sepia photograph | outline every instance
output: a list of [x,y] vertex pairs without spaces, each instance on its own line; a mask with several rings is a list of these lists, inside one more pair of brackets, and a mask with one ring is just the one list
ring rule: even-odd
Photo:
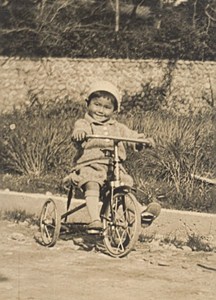
[[214,300],[216,293],[216,0],[0,0],[0,300],[209,300]]

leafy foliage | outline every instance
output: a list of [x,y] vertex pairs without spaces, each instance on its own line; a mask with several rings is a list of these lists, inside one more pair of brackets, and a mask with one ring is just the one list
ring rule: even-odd
[[49,172],[54,172],[58,173],[59,169],[65,169],[71,165],[71,160],[68,164],[68,158],[73,158],[74,150],[71,144],[70,135],[74,121],[75,116],[77,117],[81,111],[82,107],[77,107],[76,103],[70,104],[68,102],[59,104],[59,110],[57,111],[53,108],[51,100],[50,107],[43,108],[35,106],[27,109],[25,112],[20,112],[16,111],[12,114],[6,115],[2,118],[1,134],[2,140],[0,152],[1,152],[1,156],[0,163],[3,170],[10,172],[14,172],[23,175],[36,176],[36,177],[47,174]]
[[0,217],[1,219],[11,221],[15,223],[26,222],[29,226],[32,225],[38,225],[38,217],[34,214],[30,214],[25,211],[26,210],[21,210],[17,209],[19,210],[8,211],[2,212],[0,215]]
[[141,86],[142,87],[141,91],[133,95],[128,95],[127,93],[123,96],[122,105],[122,113],[125,114],[130,114],[128,115],[134,114],[139,115],[139,112],[143,113],[145,111],[156,111],[162,109],[166,102],[166,98],[169,91],[172,80],[172,72],[175,67],[176,61],[174,60],[169,62],[160,86],[154,86],[151,81],[146,83]]
[[[144,200],[155,198],[161,199],[163,206],[181,209],[192,209],[208,211],[214,204],[213,194],[211,195],[213,188],[207,184],[198,182],[193,178],[192,174],[206,174],[210,177],[215,177],[214,144],[214,139],[212,138],[215,133],[214,125],[209,115],[203,116],[202,118],[188,117],[176,117],[160,112],[148,112],[138,118],[136,118],[132,124],[133,128],[143,131],[148,136],[154,137],[157,146],[156,149],[148,150],[138,154],[130,152],[128,157],[127,166],[132,173],[137,186],[145,191]],[[133,164],[129,163],[133,160]]]
[[115,33],[115,6],[113,2],[108,0],[80,1],[70,0],[40,1],[19,0],[15,1],[8,1],[8,5],[0,8],[0,30],[1,36],[0,55],[14,55],[35,57],[48,56],[93,58],[98,57],[121,58],[157,58],[207,60],[215,60],[216,46],[215,40],[216,38],[214,21],[205,13],[209,0],[199,1],[189,0],[176,7],[172,4],[160,6],[160,0],[150,1],[120,1],[120,31]]
[[[127,114],[123,113],[118,115],[119,121],[140,132],[144,132],[146,136],[153,137],[157,145],[156,149],[145,149],[144,151],[135,153],[128,148],[128,158],[126,162],[126,168],[133,177],[136,186],[143,191],[139,196],[140,200],[146,203],[151,202],[153,198],[158,198],[163,207],[204,211],[212,211],[214,207],[214,194],[212,186],[194,180],[193,174],[204,175],[208,177],[215,177],[215,162],[214,157],[215,141],[214,113],[199,116],[179,117],[169,114],[160,109],[148,111],[139,108],[136,113],[131,106]],[[49,185],[54,185],[53,190],[61,192],[60,181],[70,170],[75,151],[71,143],[70,137],[74,122],[78,118],[84,114],[83,105],[67,100],[54,105],[52,100],[42,107],[35,102],[33,106],[29,107],[24,111],[16,111],[11,114],[2,116],[0,130],[0,166],[4,173],[17,174],[24,176],[23,183],[29,185],[35,184],[39,190],[43,188],[51,190]],[[11,179],[9,175],[4,175],[4,184],[8,181],[13,182],[17,175]],[[23,182],[19,180],[19,186]]]

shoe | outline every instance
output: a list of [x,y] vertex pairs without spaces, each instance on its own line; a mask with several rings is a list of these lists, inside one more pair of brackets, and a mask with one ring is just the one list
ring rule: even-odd
[[102,230],[102,224],[100,220],[96,220],[92,221],[92,222],[88,224],[87,228],[87,232],[90,234],[96,234]]
[[158,217],[161,211],[161,207],[158,203],[154,202],[151,202],[141,214],[141,224],[143,227],[150,226],[153,221]]

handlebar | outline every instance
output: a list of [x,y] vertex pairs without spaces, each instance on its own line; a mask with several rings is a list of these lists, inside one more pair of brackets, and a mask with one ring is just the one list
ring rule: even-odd
[[88,135],[87,134],[86,139],[90,139],[94,138],[99,139],[107,139],[116,141],[117,143],[119,142],[123,142],[138,143],[147,145],[149,144],[149,140],[147,139],[139,139],[125,138],[114,136],[95,135]]

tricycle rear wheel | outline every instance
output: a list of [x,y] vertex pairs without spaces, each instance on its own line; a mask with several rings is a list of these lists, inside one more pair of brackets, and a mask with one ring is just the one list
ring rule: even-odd
[[48,199],[43,205],[40,217],[40,228],[42,243],[45,246],[50,247],[54,246],[57,241],[58,238],[60,233],[61,221],[60,217],[58,216],[57,209],[55,202],[51,199]]
[[136,197],[130,192],[117,192],[113,197],[110,202],[107,206],[103,217],[104,239],[104,244],[109,254],[114,257],[123,257],[127,255],[134,247],[138,239],[141,229],[141,217]]

